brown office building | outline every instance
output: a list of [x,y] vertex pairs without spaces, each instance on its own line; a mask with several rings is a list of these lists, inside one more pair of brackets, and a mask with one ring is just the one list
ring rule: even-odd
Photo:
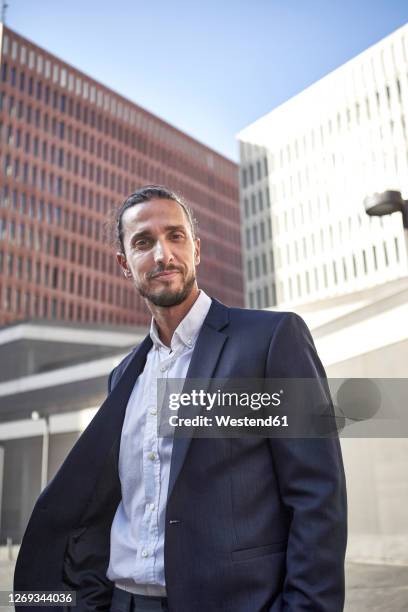
[[142,325],[150,320],[145,306],[130,282],[124,279],[115,260],[114,250],[105,237],[104,226],[111,210],[127,195],[144,184],[160,183],[180,192],[192,206],[199,223],[203,257],[199,272],[199,283],[209,294],[232,306],[243,306],[243,292],[239,216],[237,165],[0,24],[1,52],[0,113],[0,326],[22,319],[53,319],[73,322]]

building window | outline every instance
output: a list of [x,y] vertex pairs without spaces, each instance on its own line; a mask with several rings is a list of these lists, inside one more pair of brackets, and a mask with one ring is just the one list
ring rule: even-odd
[[[266,155],[264,158],[264,173],[266,177],[268,174],[268,161]],[[297,145],[297,143],[295,144]],[[297,146],[295,147],[297,148]]]
[[263,243],[265,240],[265,226],[264,221],[261,221],[260,226],[260,238]]
[[335,285],[336,284],[338,283],[337,268],[336,263],[334,260],[332,264],[333,269],[333,273]]
[[258,228],[255,224],[253,227],[253,240],[254,246],[257,246],[258,244]]
[[366,254],[365,250],[362,251],[363,265],[364,269],[364,273],[367,274],[367,261]]
[[254,262],[255,266],[255,277],[259,279],[260,273],[259,257],[255,256]]
[[389,260],[388,255],[387,246],[385,242],[383,242],[383,248],[384,252],[385,264],[387,267],[389,264]]
[[5,82],[7,81],[8,73],[8,66],[7,62],[4,62],[2,68],[2,81]]
[[251,281],[253,277],[253,271],[252,264],[252,260],[248,260],[247,264],[247,268],[248,280]]
[[270,305],[269,294],[269,288],[270,287],[266,286],[264,288],[264,305],[267,309]]
[[247,228],[246,231],[246,244],[247,248],[250,248],[251,246],[251,233],[249,228]]
[[264,253],[262,253],[262,264],[263,274],[267,274],[267,263],[266,254]]
[[394,239],[395,253],[397,262],[399,262],[400,259],[399,254],[399,248],[398,239],[396,236]]
[[30,315],[31,305],[31,301],[30,297],[31,297],[29,292],[25,292],[25,316],[28,318]]
[[256,212],[256,198],[254,194],[252,194],[251,197],[251,202],[252,214],[255,214]]
[[269,255],[270,255],[269,260],[270,258],[270,268],[272,272],[274,269],[274,254],[272,249],[271,248]]

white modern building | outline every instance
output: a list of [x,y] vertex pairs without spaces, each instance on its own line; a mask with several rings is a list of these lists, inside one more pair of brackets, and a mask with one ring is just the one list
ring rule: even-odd
[[277,305],[292,308],[297,305],[347,294],[400,278],[407,274],[407,258],[401,215],[368,218],[362,202],[366,196],[389,189],[402,191],[403,196],[408,197],[408,24],[407,24],[238,133],[240,144],[242,235],[244,251],[246,306],[260,308]]

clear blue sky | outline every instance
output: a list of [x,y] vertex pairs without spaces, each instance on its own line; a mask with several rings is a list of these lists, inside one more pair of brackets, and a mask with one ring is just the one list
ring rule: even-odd
[[7,24],[18,32],[201,141],[233,159],[238,158],[235,136],[238,131],[408,21],[408,0],[166,0],[74,0],[66,1],[44,0],[8,0]]

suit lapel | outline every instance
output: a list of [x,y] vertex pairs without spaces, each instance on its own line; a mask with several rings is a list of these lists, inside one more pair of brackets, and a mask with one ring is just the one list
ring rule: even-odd
[[152,341],[149,334],[147,335],[137,349],[135,353],[108,397],[106,402],[115,404],[116,408],[116,414],[119,420],[121,429],[123,422],[124,416],[129,398],[138,377],[143,370],[146,362],[147,355],[152,346]]
[[[203,383],[199,386],[204,390],[209,384],[219,360],[228,335],[220,331],[228,324],[229,318],[228,308],[213,298],[212,304],[198,336],[186,377],[186,379],[203,379]],[[168,499],[169,499],[184,462],[192,439],[191,435],[187,437],[178,437],[175,435],[173,441],[173,446],[169,480]],[[192,407],[188,406],[179,408],[179,416],[194,416]],[[188,382],[185,385],[188,391]],[[201,407],[198,407],[198,413]]]

